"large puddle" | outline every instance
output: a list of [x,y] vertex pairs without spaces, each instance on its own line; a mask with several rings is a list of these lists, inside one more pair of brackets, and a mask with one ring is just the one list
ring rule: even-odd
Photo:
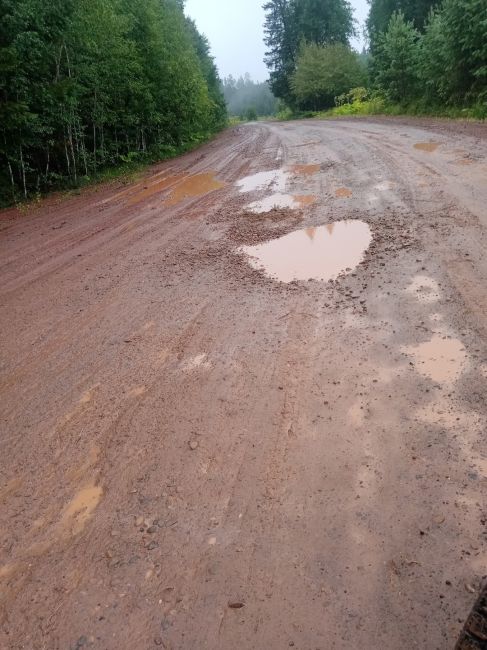
[[327,225],[299,230],[260,245],[243,247],[241,250],[249,256],[249,262],[255,269],[263,270],[268,277],[283,282],[311,279],[325,281],[335,279],[344,272],[351,272],[361,261],[372,240],[372,234],[367,223],[357,220],[348,220],[332,223]]

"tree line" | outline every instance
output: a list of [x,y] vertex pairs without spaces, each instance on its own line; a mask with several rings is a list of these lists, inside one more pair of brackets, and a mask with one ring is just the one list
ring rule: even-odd
[[366,27],[369,50],[360,55],[351,48],[350,41],[357,31],[352,8],[348,0],[268,0],[264,6],[266,12],[265,41],[268,48],[266,62],[270,72],[270,82],[273,93],[294,110],[319,110],[329,108],[344,101],[361,101],[364,97],[373,95],[406,108],[415,105],[434,112],[448,106],[461,108],[474,107],[481,118],[487,116],[487,2],[483,0],[370,0],[370,9]]
[[253,81],[248,73],[241,77],[235,78],[231,75],[223,79],[223,91],[226,102],[229,115],[239,117],[245,120],[254,120],[261,116],[271,116],[275,114],[277,110],[277,100],[274,96],[267,82],[257,82]]
[[136,160],[161,158],[206,138],[226,124],[226,109],[217,70],[212,59],[208,42],[185,15],[183,0],[34,0],[0,0],[0,158],[0,202],[4,203],[39,192],[80,182],[106,168]]

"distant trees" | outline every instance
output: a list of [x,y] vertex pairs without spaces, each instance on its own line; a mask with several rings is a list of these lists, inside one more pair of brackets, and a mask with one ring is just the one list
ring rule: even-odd
[[277,100],[273,95],[267,82],[254,82],[248,73],[243,77],[236,79],[232,76],[224,78],[222,86],[224,95],[227,105],[228,112],[230,115],[243,117],[249,120],[255,119],[259,116],[270,116],[275,114],[277,110]]
[[299,102],[293,90],[292,79],[295,72],[298,59],[303,44],[315,44],[321,46],[336,43],[348,44],[350,38],[354,33],[354,24],[352,8],[348,0],[269,0],[263,5],[266,13],[265,32],[265,42],[267,46],[266,63],[270,72],[271,88],[275,96],[284,100],[290,105],[295,105]]
[[218,75],[209,51],[208,43],[186,17],[181,0],[17,0],[0,0],[0,202],[70,183],[75,184],[82,177],[92,176],[100,169],[138,157],[145,158],[161,156],[193,141],[198,141],[224,125],[226,112]]
[[302,108],[314,110],[335,106],[335,97],[347,93],[350,89],[366,85],[366,70],[360,59],[358,54],[354,52],[346,45],[338,43],[321,46],[314,43],[303,45],[298,57],[296,69],[291,78],[291,87],[297,100]]
[[[369,52],[358,55],[350,49],[349,40],[354,33],[354,21],[350,4],[345,0],[267,0],[264,7],[266,13],[265,40],[267,46],[266,63],[270,72],[270,83],[274,94],[293,109],[317,110],[330,107],[337,96],[337,103],[350,96],[350,90],[367,86],[367,96],[373,106],[385,106],[385,102],[409,106],[411,110],[438,110],[444,107],[471,108],[474,115],[487,116],[487,0],[369,0],[370,8],[367,24]],[[354,111],[363,100],[354,99]]]

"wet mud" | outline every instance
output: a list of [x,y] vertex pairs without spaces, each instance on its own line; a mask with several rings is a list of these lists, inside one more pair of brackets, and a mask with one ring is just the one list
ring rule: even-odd
[[[487,126],[473,123],[374,118],[258,123],[227,130],[210,143],[175,160],[154,166],[129,186],[120,181],[0,213],[0,648],[10,650],[244,649],[453,649],[481,589],[486,563],[487,287]],[[466,633],[479,632],[471,618]]]

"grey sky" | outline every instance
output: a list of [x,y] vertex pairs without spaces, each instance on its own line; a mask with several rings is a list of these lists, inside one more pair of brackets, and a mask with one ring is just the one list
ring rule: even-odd
[[[263,61],[265,50],[263,40],[263,33],[264,13],[262,9],[263,0],[186,0],[186,13],[194,19],[200,31],[206,35],[210,42],[218,68],[222,77],[232,74],[236,76],[242,75],[247,71],[256,80],[261,81],[267,79],[267,70]],[[360,34],[368,11],[367,0],[350,0],[355,10],[355,16],[359,23],[358,27]],[[362,38],[353,43],[355,47],[360,48],[362,44]]]

